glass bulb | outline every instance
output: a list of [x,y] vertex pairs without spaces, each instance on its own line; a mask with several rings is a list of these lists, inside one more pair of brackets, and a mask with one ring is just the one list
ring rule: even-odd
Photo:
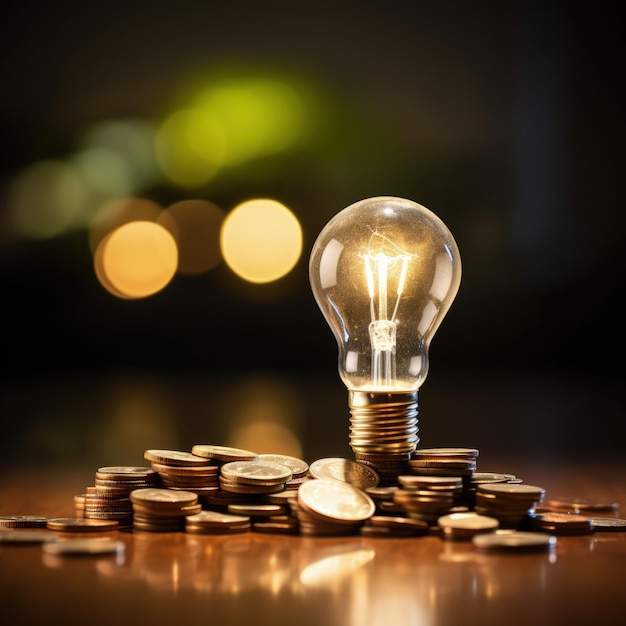
[[339,374],[348,389],[352,414],[351,445],[355,452],[367,455],[409,455],[417,446],[417,391],[427,376],[429,365],[429,345],[458,291],[461,275],[460,255],[454,238],[441,219],[425,207],[406,199],[391,197],[375,197],[354,203],[335,215],[322,230],[312,248],[309,269],[313,294],[337,341]]

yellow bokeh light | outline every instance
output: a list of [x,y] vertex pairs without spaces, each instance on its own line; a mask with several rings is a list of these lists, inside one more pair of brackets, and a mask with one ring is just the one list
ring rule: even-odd
[[281,454],[301,458],[303,454],[301,443],[295,433],[286,426],[272,421],[245,424],[233,432],[229,440],[232,446],[244,449],[253,450],[258,453]]
[[306,126],[306,113],[304,100],[295,88],[283,81],[269,78],[230,78],[217,83],[204,90],[194,101],[194,105],[207,113],[220,124],[226,141],[225,163],[229,165],[241,164],[251,159],[283,151],[297,144],[304,137]]
[[155,202],[144,198],[126,197],[107,201],[99,207],[93,216],[89,228],[89,241],[90,249],[94,252],[104,238],[121,226],[127,223],[139,221],[157,221],[162,211],[162,207]]
[[174,237],[177,243],[179,255],[178,268],[179,274],[199,274],[207,271],[218,265],[222,259],[219,242],[220,230],[226,213],[221,208],[209,201],[198,199],[191,199],[172,204],[162,212],[158,219],[158,223],[168,229]]
[[147,221],[138,221],[125,224],[113,232],[103,242],[101,268],[113,289],[128,298],[140,298],[152,295],[164,288],[171,280],[177,269],[178,255],[176,242],[168,230],[156,223]]
[[227,216],[221,230],[220,242],[223,258],[233,272],[248,281],[255,283],[265,283],[279,279],[291,271],[301,256],[302,248],[302,229],[296,216],[285,206],[279,202],[269,199],[255,199],[243,203],[233,209]]
[[220,127],[208,114],[198,109],[189,108],[177,111],[170,115],[158,128],[156,139],[156,158],[161,171],[173,183],[186,188],[200,187],[206,184],[216,175],[223,163],[224,141]]

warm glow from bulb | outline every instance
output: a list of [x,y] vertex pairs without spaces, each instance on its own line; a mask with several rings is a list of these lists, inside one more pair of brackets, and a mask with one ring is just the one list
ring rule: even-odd
[[253,283],[265,283],[279,279],[291,271],[300,257],[302,250],[302,231],[298,220],[289,209],[277,201],[266,199],[256,199],[243,203],[231,211],[224,222],[221,233],[221,247],[223,256],[228,265],[237,275]]
[[103,241],[101,268],[111,286],[126,297],[131,298],[147,297],[158,292],[168,284],[176,272],[178,255],[175,240],[165,228],[153,222],[141,221],[124,224]]

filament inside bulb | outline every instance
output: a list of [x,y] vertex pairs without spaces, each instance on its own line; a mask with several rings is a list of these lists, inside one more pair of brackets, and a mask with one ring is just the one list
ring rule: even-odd
[[[408,264],[414,256],[405,252],[388,237],[374,232],[368,243],[368,250],[360,255],[364,260],[365,273],[370,303],[370,317],[369,331],[372,350],[372,381],[374,385],[392,385],[396,379],[395,355],[396,351],[396,319],[406,279]],[[393,311],[389,317],[389,310]]]

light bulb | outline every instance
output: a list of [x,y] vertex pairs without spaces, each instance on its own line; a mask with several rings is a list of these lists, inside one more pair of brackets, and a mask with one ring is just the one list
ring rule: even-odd
[[410,200],[394,197],[374,197],[356,202],[335,215],[321,231],[312,248],[309,267],[311,287],[316,301],[337,340],[339,373],[348,390],[348,399],[351,413],[350,444],[356,458],[391,476],[404,470],[419,441],[417,393],[428,373],[430,342],[458,291],[461,275],[461,263],[457,244],[443,221],[425,207]]

